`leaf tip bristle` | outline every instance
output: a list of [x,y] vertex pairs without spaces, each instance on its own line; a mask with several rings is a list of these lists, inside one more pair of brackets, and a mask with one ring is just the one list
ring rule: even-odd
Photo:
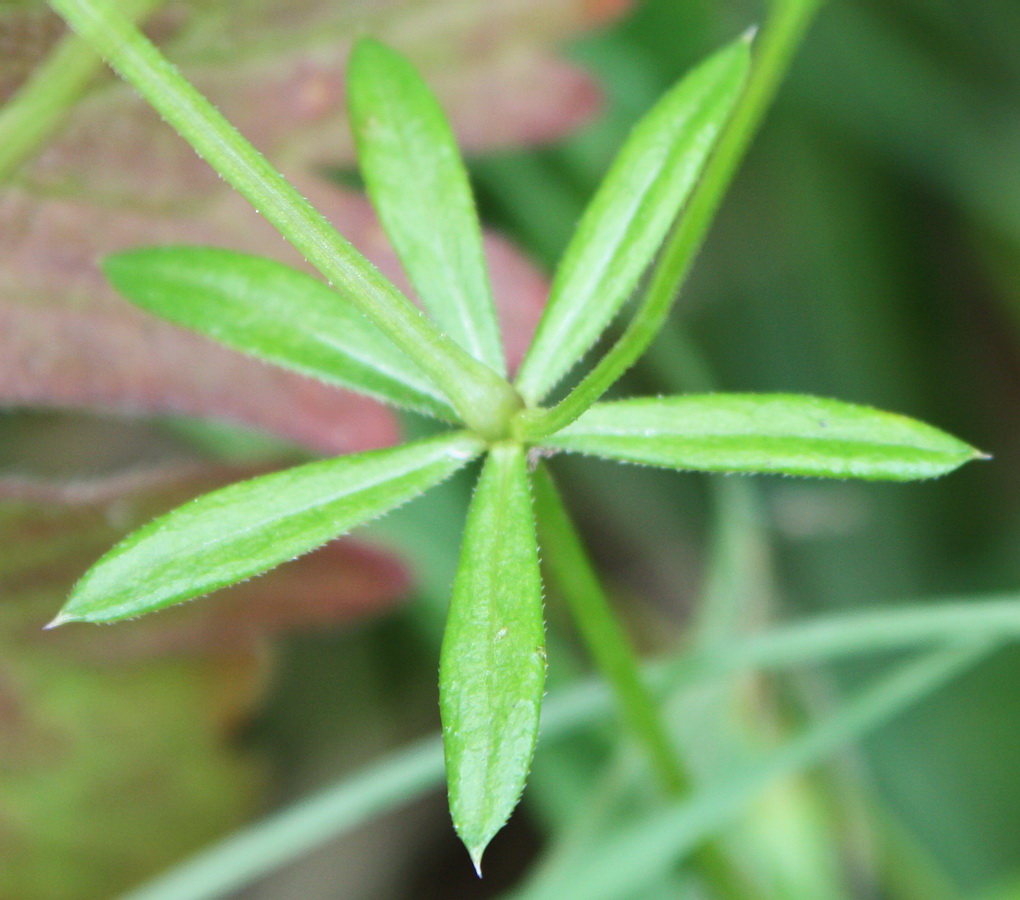
[[72,621],[75,621],[73,617],[69,616],[62,612],[59,612],[50,622],[43,626],[43,630],[51,630]]
[[759,30],[759,26],[755,24],[747,28],[740,37],[741,40],[750,45],[754,40]]
[[472,848],[470,846],[468,849],[474,868],[479,879],[483,877],[481,865],[484,852],[486,848],[487,844],[483,844]]

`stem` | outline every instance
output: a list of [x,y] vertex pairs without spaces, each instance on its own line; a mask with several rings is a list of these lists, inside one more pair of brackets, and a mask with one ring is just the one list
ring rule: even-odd
[[643,743],[663,785],[671,795],[680,795],[688,788],[688,780],[683,765],[671,743],[655,702],[640,676],[638,660],[611,606],[548,469],[540,464],[534,472],[533,485],[543,561],[568,605],[591,655],[615,693],[622,717],[638,739]]
[[109,0],[51,0],[51,5],[90,43],[230,185],[246,198],[327,280],[413,359],[449,399],[468,427],[491,441],[503,437],[512,413],[522,405],[514,389],[495,372],[472,357],[445,335],[348,243],[316,209],[199,93],[137,28],[110,6]]
[[642,303],[623,334],[599,362],[559,404],[547,409],[521,411],[517,428],[525,439],[536,440],[552,434],[571,423],[602,396],[646,350],[661,328],[703,242],[717,210],[758,127],[775,94],[795,50],[821,0],[774,0],[756,48],[755,59],[746,87],[729,120],[695,190],[672,230],[653,272]]
[[[28,161],[58,127],[104,66],[103,61],[88,42],[76,35],[70,34],[62,38],[9,101],[0,110],[0,184],[6,183],[24,162]],[[162,0],[120,0],[118,7],[121,13],[131,21],[140,21],[161,5]]]
[[[655,700],[642,678],[638,659],[610,604],[548,469],[539,464],[533,478],[536,511],[543,561],[567,603],[591,655],[614,693],[618,709],[624,721],[645,749],[655,770],[667,793],[676,799],[690,792],[691,782],[684,763],[671,741]],[[712,883],[721,898],[747,897],[743,878],[716,844],[710,842],[697,852],[695,861],[705,878]]]

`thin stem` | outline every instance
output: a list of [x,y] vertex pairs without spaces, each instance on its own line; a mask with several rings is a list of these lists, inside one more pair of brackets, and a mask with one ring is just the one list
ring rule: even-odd
[[601,585],[552,477],[543,464],[535,469],[533,480],[534,498],[543,563],[567,604],[593,659],[615,693],[621,715],[634,734],[644,746],[662,783],[670,794],[680,795],[690,786],[682,762],[671,743],[653,697],[641,678],[637,657]]
[[450,400],[467,426],[486,439],[503,437],[512,414],[522,403],[513,388],[491,369],[474,359],[445,335],[348,243],[316,209],[198,92],[138,29],[109,5],[109,0],[51,0],[51,5],[108,61],[227,182],[248,200],[334,286],[412,358]]
[[758,127],[773,98],[801,38],[821,0],[775,0],[756,46],[755,59],[746,87],[695,190],[669,236],[653,272],[641,305],[623,334],[581,382],[559,404],[548,409],[521,411],[517,427],[522,436],[533,441],[554,433],[578,418],[640,357],[659,332],[703,242],[717,210]]
[[[0,110],[0,184],[6,183],[24,162],[29,160],[61,124],[76,102],[85,92],[97,74],[104,69],[103,61],[90,44],[74,33],[62,38],[9,101]],[[119,0],[118,10],[131,21],[140,21],[161,5],[163,0]]]
[[[539,464],[533,478],[535,503],[543,562],[568,605],[590,653],[614,694],[621,717],[645,749],[658,776],[668,794],[678,798],[690,792],[692,786],[684,762],[672,742],[653,696],[642,678],[638,659],[612,608],[547,467]],[[708,844],[697,853],[696,864],[722,898],[741,898],[747,896],[743,878],[716,844]]]

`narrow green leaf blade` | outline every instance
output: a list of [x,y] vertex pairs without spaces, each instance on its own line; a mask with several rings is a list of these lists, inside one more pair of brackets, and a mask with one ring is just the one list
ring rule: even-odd
[[521,795],[535,749],[546,668],[545,661],[541,579],[524,452],[520,446],[496,445],[487,459],[469,512],[441,654],[440,697],[450,807],[454,825],[478,869],[486,845],[507,820]]
[[581,220],[554,277],[548,305],[515,383],[525,400],[537,404],[590,347],[620,309],[655,254],[683,203],[690,193],[744,85],[749,65],[749,42],[743,38],[719,51],[688,74],[640,121],[621,150]]
[[71,621],[107,622],[136,616],[195,597],[258,574],[310,550],[420,494],[476,457],[484,446],[475,437],[458,432],[402,446],[315,462],[242,482],[202,496],[139,529],[107,553],[83,576],[53,625]]
[[482,246],[481,231],[466,171],[451,129],[435,97],[411,64],[398,53],[369,38],[356,43],[348,67],[348,103],[361,171],[373,203],[408,276],[423,303],[447,334],[478,360],[505,375],[505,363]]
[[113,285],[133,303],[172,322],[207,335],[228,346],[313,377],[448,420],[457,419],[450,406],[416,365],[349,302],[311,275],[266,258],[212,247],[184,246],[163,246],[134,249],[106,257],[102,268]]
[[544,446],[632,462],[679,469],[749,473],[776,473],[807,476],[903,481],[937,477],[983,455],[965,443],[933,427],[907,417],[839,401],[800,395],[772,394],[714,394],[628,400],[596,404],[570,426],[542,441]]

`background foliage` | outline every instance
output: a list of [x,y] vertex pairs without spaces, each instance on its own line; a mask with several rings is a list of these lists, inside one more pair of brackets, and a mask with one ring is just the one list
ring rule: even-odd
[[[321,452],[381,445],[394,437],[395,423],[339,394],[228,357],[116,307],[86,266],[96,255],[139,240],[200,239],[256,251],[280,249],[117,84],[90,94],[63,136],[15,176],[0,199],[0,401],[92,410],[90,415],[12,411],[0,418],[3,504],[0,613],[0,896],[102,898],[141,879],[256,810],[304,793],[420,731],[434,729],[436,651],[469,481],[460,478],[373,528],[371,537],[396,555],[344,545],[351,590],[314,558],[278,598],[322,596],[320,603],[273,602],[269,578],[234,612],[186,613],[162,623],[38,638],[70,580],[117,535],[201,487],[292,458],[300,451],[178,419],[137,425],[91,413],[199,414],[245,422]],[[824,7],[722,214],[669,330],[629,380],[635,393],[718,388],[819,393],[918,415],[995,455],[943,481],[906,486],[700,479],[564,459],[558,470],[623,610],[648,650],[669,652],[694,622],[709,636],[814,612],[1016,589],[1020,510],[1015,478],[1020,290],[1020,173],[1015,152],[1020,111],[1020,14],[1012,0],[833,0]],[[730,835],[762,878],[762,896],[855,897],[985,897],[1020,880],[1018,656],[1005,650],[814,775],[771,792]],[[548,141],[594,113],[594,82],[553,56],[549,47],[616,4],[500,4],[476,20],[459,3],[383,4],[372,26],[432,69],[474,158],[484,218],[540,266],[552,264],[629,123],[693,62],[762,15],[752,3],[649,0],[567,50],[607,91],[604,112],[576,135],[543,150],[507,151],[507,142]],[[495,896],[544,844],[567,860],[596,794],[618,822],[641,806],[645,791],[608,715],[603,730],[541,745],[522,816],[492,846],[480,887],[453,839],[438,797],[390,815],[253,890],[251,896]],[[361,24],[354,4],[259,4],[267,19],[244,29],[211,4],[169,4],[152,26],[205,90],[366,248],[380,240],[359,199],[312,181],[312,172],[350,164],[336,118],[337,33]],[[742,683],[722,718],[712,690],[689,696],[675,714],[693,760],[723,769],[788,734],[878,671],[870,659]],[[37,3],[0,4],[10,89],[58,30]],[[536,272],[500,238],[490,241],[506,272],[495,288],[533,316],[543,290]],[[551,683],[586,668],[552,596]],[[344,632],[322,626],[359,610],[381,611],[403,594],[401,610]],[[276,643],[271,664],[264,633],[300,623],[312,630]],[[684,896],[682,883],[663,882],[661,896]],[[150,786],[169,783],[179,810]],[[267,114],[262,98],[289,98]],[[740,602],[705,605],[714,594]]]

